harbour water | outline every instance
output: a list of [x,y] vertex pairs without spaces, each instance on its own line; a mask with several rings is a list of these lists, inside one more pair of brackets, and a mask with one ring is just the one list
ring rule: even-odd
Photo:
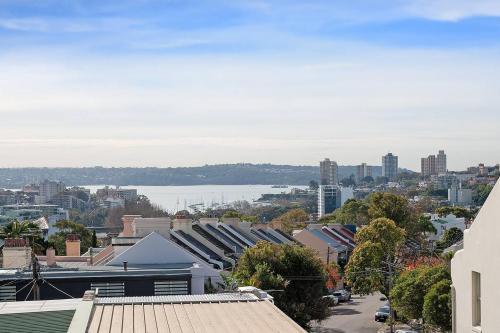
[[[251,202],[260,198],[261,194],[271,194],[288,193],[292,187],[284,188],[277,188],[270,185],[198,185],[196,186],[123,186],[120,188],[133,188],[137,189],[139,195],[145,195],[149,198],[151,202],[159,205],[170,213],[174,213],[180,210],[187,209],[191,206],[195,205],[200,209],[225,205],[241,200],[245,200]],[[98,189],[106,185],[92,185],[83,187],[90,189],[93,194]],[[306,188],[306,186],[292,186],[296,188]]]

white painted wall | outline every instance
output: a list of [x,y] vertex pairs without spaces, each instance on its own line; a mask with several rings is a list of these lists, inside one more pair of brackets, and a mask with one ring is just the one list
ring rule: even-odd
[[[441,238],[446,230],[453,228],[457,228],[463,231],[466,229],[465,218],[457,218],[454,214],[450,214],[445,217],[441,217],[437,214],[430,214],[431,218],[431,222],[436,229],[438,233],[429,235],[429,239],[437,241]],[[438,222],[440,220],[446,222],[445,224]]]
[[[469,333],[474,332],[493,333],[500,332],[500,257],[500,184],[498,182],[471,227],[464,232],[464,249],[457,252],[454,257],[451,264],[453,284],[456,296],[455,305],[455,333]],[[472,324],[472,271],[479,272],[481,276],[481,330],[473,329]]]

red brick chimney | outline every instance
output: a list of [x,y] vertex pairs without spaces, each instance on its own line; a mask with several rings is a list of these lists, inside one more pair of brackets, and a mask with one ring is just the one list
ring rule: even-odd
[[69,256],[78,257],[81,255],[80,250],[80,240],[78,235],[74,234],[68,234],[66,238],[66,256]]

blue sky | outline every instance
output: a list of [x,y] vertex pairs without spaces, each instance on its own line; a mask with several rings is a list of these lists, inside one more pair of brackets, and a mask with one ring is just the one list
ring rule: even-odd
[[448,152],[451,169],[458,169],[481,162],[498,163],[500,135],[497,129],[500,124],[500,1],[491,0],[321,1],[247,1],[241,0],[185,1],[49,1],[0,0],[0,113],[2,117],[0,145],[4,156],[2,166],[154,165],[159,166],[198,165],[208,163],[259,162],[311,164],[327,156],[342,164],[379,163],[381,154],[392,151],[400,156],[402,166],[417,169],[420,158],[443,148]]

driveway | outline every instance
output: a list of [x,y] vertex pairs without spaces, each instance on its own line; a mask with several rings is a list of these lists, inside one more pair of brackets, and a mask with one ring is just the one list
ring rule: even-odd
[[342,303],[334,307],[333,315],[313,328],[312,332],[319,333],[375,333],[383,325],[374,321],[374,315],[377,309],[387,302],[380,301],[380,294],[374,294],[376,295],[364,296],[353,296],[351,301],[348,303]]

